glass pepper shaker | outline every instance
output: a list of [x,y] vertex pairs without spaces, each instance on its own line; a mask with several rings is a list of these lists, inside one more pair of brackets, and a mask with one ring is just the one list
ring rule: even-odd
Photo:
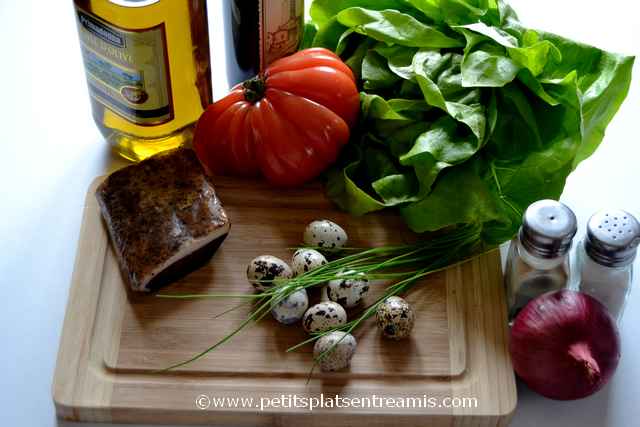
[[544,293],[565,288],[569,279],[569,252],[573,238],[577,230],[577,221],[574,213],[565,205],[555,200],[541,200],[529,205],[523,216],[523,223],[517,236],[511,241],[506,264],[505,283],[510,322],[514,319],[522,308],[531,300]]
[[604,210],[593,215],[588,222],[586,237],[578,246],[576,261],[577,289],[589,294],[603,303],[615,320],[619,323],[623,312],[625,303],[630,291],[633,273],[633,262],[636,256],[637,248],[640,243],[640,224],[634,216],[624,210]]

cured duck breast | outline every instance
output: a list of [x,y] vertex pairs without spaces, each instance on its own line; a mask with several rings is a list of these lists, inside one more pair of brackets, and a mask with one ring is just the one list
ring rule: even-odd
[[213,185],[192,150],[184,148],[178,148],[153,156],[139,163],[114,172],[97,188],[96,195],[123,277],[132,290],[146,292],[156,290],[173,282],[205,264],[210,259],[226,237],[230,228],[230,222],[217,196]]

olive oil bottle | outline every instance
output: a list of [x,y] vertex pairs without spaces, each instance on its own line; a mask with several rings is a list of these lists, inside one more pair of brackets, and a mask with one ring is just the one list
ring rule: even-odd
[[162,151],[191,142],[194,123],[212,99],[206,5],[206,0],[74,0],[76,19],[94,119],[105,138],[112,144],[115,151],[126,158],[137,161]]

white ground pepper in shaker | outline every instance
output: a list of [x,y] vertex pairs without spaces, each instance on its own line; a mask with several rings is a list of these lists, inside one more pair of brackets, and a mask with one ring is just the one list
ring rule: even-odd
[[589,294],[599,300],[607,308],[614,319],[619,323],[631,288],[633,272],[633,262],[636,256],[637,248],[640,243],[640,224],[634,216],[624,210],[606,210],[595,213],[589,220],[585,237],[578,247],[576,261],[577,289]]
[[506,264],[505,279],[505,284],[509,314],[509,322],[513,320],[520,310],[531,300],[544,293],[565,288],[569,279],[569,252],[573,238],[577,230],[577,221],[574,213],[565,205],[555,200],[541,200],[529,205],[523,216],[523,223],[517,236],[511,241]]

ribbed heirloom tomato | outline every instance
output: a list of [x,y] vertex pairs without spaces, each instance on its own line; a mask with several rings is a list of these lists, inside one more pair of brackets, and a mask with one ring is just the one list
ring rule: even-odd
[[273,62],[264,73],[233,88],[229,95],[208,107],[199,120],[195,130],[194,147],[200,160],[210,173],[224,175],[255,176],[262,174],[271,183],[281,186],[297,186],[317,176],[336,160],[340,150],[349,139],[350,129],[356,122],[359,110],[359,95],[352,70],[330,51],[322,48],[311,48]]

